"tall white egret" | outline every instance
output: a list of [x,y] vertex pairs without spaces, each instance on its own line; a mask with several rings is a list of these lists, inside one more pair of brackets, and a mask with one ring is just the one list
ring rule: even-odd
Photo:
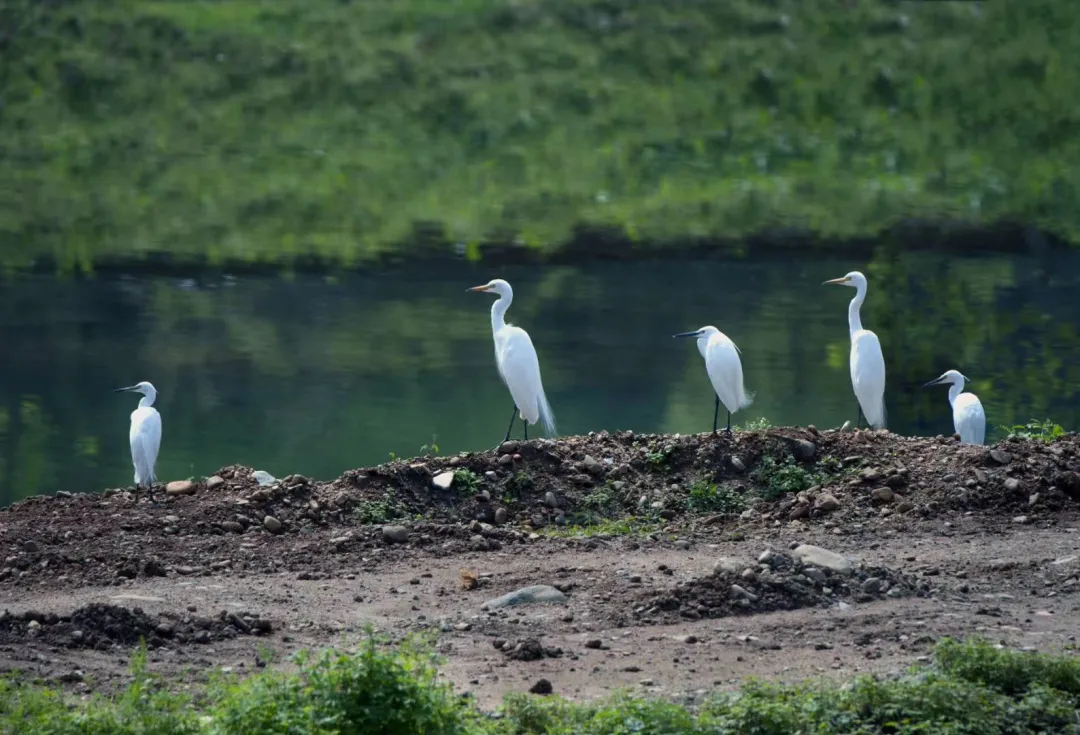
[[954,429],[964,443],[983,445],[985,437],[986,419],[984,409],[978,397],[970,392],[962,392],[967,378],[956,370],[948,370],[936,379],[927,383],[924,387],[947,384],[951,386],[947,397],[952,408]]
[[831,284],[848,286],[856,288],[856,295],[849,304],[848,317],[851,344],[850,359],[850,373],[853,387],[859,406],[858,428],[861,417],[865,416],[869,424],[875,428],[885,427],[886,415],[884,397],[886,377],[885,364],[879,340],[875,333],[862,327],[860,315],[860,309],[865,299],[867,288],[867,280],[861,272],[853,271],[840,278],[825,281],[822,285]]
[[554,434],[556,430],[554,416],[543,389],[537,354],[530,337],[526,331],[505,321],[505,314],[513,299],[513,291],[507,280],[495,279],[484,285],[473,287],[468,291],[496,293],[500,298],[495,301],[491,310],[491,322],[497,367],[500,375],[510,391],[514,406],[504,442],[509,440],[515,418],[519,413],[523,423],[525,440],[528,441],[528,425],[542,421],[548,434]]
[[697,337],[697,348],[704,359],[709,378],[716,394],[714,414],[713,434],[717,433],[719,408],[722,401],[728,412],[726,432],[731,433],[731,414],[752,404],[753,396],[746,391],[743,381],[743,372],[737,346],[723,333],[713,326],[706,326],[697,330],[673,335],[674,338]]
[[143,395],[137,407],[131,414],[129,437],[136,489],[136,501],[141,487],[146,487],[151,501],[153,502],[153,485],[156,480],[155,466],[161,442],[162,426],[160,415],[153,405],[158,393],[151,383],[144,381],[132,386],[118,389],[114,392],[135,392]]

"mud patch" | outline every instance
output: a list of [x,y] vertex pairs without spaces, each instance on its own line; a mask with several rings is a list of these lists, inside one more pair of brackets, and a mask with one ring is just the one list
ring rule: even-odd
[[890,568],[861,566],[843,572],[805,563],[793,554],[768,550],[752,565],[720,564],[711,574],[680,583],[671,589],[661,592],[651,590],[642,594],[633,612],[641,623],[668,623],[683,619],[717,618],[813,607],[825,607],[872,601],[888,597],[927,596],[932,592],[928,583]]
[[23,644],[32,641],[54,646],[78,649],[108,650],[116,646],[131,647],[144,639],[150,649],[163,646],[170,640],[180,643],[207,643],[235,638],[241,635],[259,635],[271,632],[273,627],[269,621],[254,615],[223,612],[215,618],[161,614],[155,619],[138,607],[130,609],[110,604],[94,603],[75,609],[70,615],[29,611],[14,616],[6,611],[0,615],[0,645]]

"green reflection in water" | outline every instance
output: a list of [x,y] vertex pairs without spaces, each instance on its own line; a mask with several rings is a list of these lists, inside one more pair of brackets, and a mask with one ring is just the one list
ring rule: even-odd
[[227,464],[245,463],[280,476],[295,471],[324,479],[395,454],[409,457],[434,438],[443,453],[492,447],[501,436],[511,402],[495,371],[488,319],[491,298],[463,291],[498,274],[515,284],[516,298],[508,318],[529,330],[538,349],[546,386],[563,434],[605,430],[701,432],[711,425],[712,397],[701,359],[693,346],[670,338],[676,332],[714,323],[742,348],[747,387],[758,397],[737,423],[764,416],[775,424],[835,426],[856,415],[847,370],[846,290],[823,287],[821,281],[860,267],[871,281],[863,322],[879,334],[887,358],[889,427],[907,435],[952,432],[945,391],[923,390],[921,384],[953,366],[970,377],[988,412],[990,439],[998,437],[996,427],[1048,416],[1070,429],[1080,424],[1077,282],[1080,278],[1080,254],[954,258],[896,254],[882,247],[868,263],[786,257],[771,261],[654,263],[487,270],[470,265],[390,272],[363,278],[193,282],[170,279],[94,281],[15,280],[0,293],[0,315],[9,346],[0,383],[0,503],[53,490],[92,491],[131,483],[126,422],[137,401],[109,391],[147,378],[157,385],[165,432],[158,474],[164,480],[206,475]]

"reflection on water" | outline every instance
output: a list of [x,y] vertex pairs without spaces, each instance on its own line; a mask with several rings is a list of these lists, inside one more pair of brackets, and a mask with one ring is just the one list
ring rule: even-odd
[[998,426],[1049,416],[1071,430],[1080,425],[1080,340],[1078,336],[1080,256],[950,258],[879,255],[869,263],[785,257],[783,262],[652,263],[489,270],[468,265],[391,272],[368,278],[216,281],[202,284],[174,279],[91,281],[15,280],[0,291],[0,315],[7,348],[0,381],[0,502],[54,490],[93,491],[131,483],[126,424],[138,398],[110,391],[145,379],[155,383],[165,430],[158,474],[162,480],[201,476],[233,462],[251,465],[280,476],[294,471],[324,479],[435,443],[443,453],[494,446],[504,430],[511,402],[495,371],[488,316],[492,296],[465,293],[465,288],[501,275],[515,284],[516,298],[507,318],[529,330],[539,351],[544,380],[562,434],[630,428],[640,432],[696,432],[710,428],[713,396],[695,345],[671,339],[671,334],[713,323],[742,349],[746,383],[757,399],[735,422],[764,417],[775,424],[835,426],[856,415],[848,376],[846,306],[854,291],[819,285],[822,281],[861,267],[871,280],[863,324],[880,335],[888,367],[889,428],[909,435],[952,432],[945,391],[918,387],[952,367],[966,373],[987,409],[990,440],[999,436]]

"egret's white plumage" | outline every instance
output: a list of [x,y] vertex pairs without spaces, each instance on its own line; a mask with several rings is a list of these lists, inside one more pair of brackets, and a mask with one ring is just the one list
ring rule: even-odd
[[161,441],[162,425],[160,414],[153,406],[157,393],[152,383],[144,381],[133,386],[117,389],[117,392],[125,391],[140,393],[144,396],[140,400],[138,406],[131,414],[129,437],[132,459],[134,467],[134,480],[137,492],[142,487],[147,488],[152,500],[152,487],[156,480],[155,467]]
[[728,411],[728,430],[730,430],[730,415],[752,404],[753,395],[747,392],[744,385],[742,367],[738,348],[732,340],[714,326],[706,326],[694,331],[677,334],[673,337],[696,337],[697,348],[705,361],[706,369],[717,397],[713,431],[717,430],[718,409],[721,402]]
[[861,326],[860,309],[865,299],[867,288],[867,280],[861,272],[853,271],[840,278],[830,280],[823,283],[850,286],[856,288],[856,295],[849,304],[848,316],[851,345],[850,358],[850,374],[854,392],[863,415],[873,428],[884,428],[886,421],[886,415],[884,399],[886,377],[885,364],[879,340],[875,333]]
[[501,279],[495,279],[484,285],[468,289],[472,291],[496,293],[500,298],[495,301],[491,310],[491,322],[497,367],[500,375],[510,392],[515,406],[506,436],[508,440],[517,413],[525,424],[525,436],[527,440],[528,424],[536,424],[539,420],[550,435],[556,432],[554,416],[543,389],[537,354],[530,337],[526,331],[505,321],[505,314],[513,299],[513,291],[509,283]]
[[985,440],[986,417],[983,407],[977,396],[970,392],[962,392],[967,378],[955,370],[948,370],[938,378],[926,384],[926,387],[946,384],[950,385],[948,397],[952,409],[954,429],[964,443],[983,445]]

